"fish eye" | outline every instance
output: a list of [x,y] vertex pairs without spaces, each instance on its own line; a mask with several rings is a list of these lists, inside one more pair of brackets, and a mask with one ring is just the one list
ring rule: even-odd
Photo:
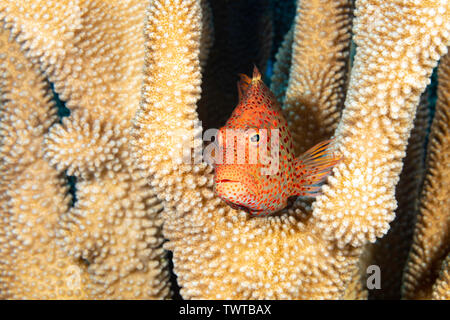
[[259,134],[254,134],[256,135],[253,135],[250,139],[251,142],[259,142],[260,138]]

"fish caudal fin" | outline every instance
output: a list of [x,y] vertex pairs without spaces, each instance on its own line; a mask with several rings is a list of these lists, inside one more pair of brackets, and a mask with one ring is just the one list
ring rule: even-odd
[[330,174],[334,166],[340,161],[340,157],[336,157],[328,148],[333,140],[329,140],[319,143],[307,151],[294,161],[296,161],[295,165],[296,169],[293,185],[293,195],[314,197],[321,193],[321,184]]

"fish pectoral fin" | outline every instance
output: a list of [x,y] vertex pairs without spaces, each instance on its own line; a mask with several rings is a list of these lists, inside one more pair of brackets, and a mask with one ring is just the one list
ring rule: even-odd
[[240,79],[237,83],[239,98],[239,104],[241,101],[244,97],[251,83],[251,80],[247,75],[243,74],[239,74],[240,78]]
[[329,148],[330,145],[333,140],[326,140],[316,145],[308,150],[298,158],[295,161],[295,175],[293,183],[293,191],[294,195],[309,196],[313,197],[319,195],[321,191],[321,185],[331,173],[333,168],[341,159],[339,156],[335,156]]

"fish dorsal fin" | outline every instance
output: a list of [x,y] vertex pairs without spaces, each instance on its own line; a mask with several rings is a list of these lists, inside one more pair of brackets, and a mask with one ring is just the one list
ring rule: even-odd
[[261,80],[261,75],[257,67],[256,66],[255,64],[254,67],[253,71],[252,80],[253,84],[255,82],[259,82],[257,81]]
[[259,82],[261,79],[261,75],[259,71],[256,66],[254,66],[252,78],[250,79],[247,75],[243,74],[239,74],[240,78],[240,79],[237,84],[239,97],[239,102],[242,102],[241,101],[245,95],[250,85]]
[[241,102],[241,101],[245,95],[252,81],[247,75],[243,74],[239,74],[240,78],[240,79],[237,84],[239,97],[239,102]]
[[340,161],[340,157],[336,157],[329,148],[329,147],[333,140],[329,140],[319,143],[311,148],[295,160],[295,176],[293,180],[293,195],[302,196],[309,196],[313,197],[319,195],[321,192],[321,185],[331,173],[334,166]]

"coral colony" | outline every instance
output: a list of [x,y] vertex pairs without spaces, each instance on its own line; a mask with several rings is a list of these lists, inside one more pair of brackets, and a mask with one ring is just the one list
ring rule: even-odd
[[[29,0],[2,0],[0,6],[0,299],[168,299],[180,296],[185,299],[450,299],[450,58],[446,52],[450,41],[450,0],[285,0],[210,1],[206,0]],[[326,140],[337,160],[309,198],[295,195],[267,214],[256,216],[247,210],[254,202],[242,201],[255,185],[244,190],[238,182],[239,198],[216,193],[215,164],[203,158],[206,149],[218,156],[217,135],[205,132],[225,125],[248,83],[235,87],[240,73],[249,75],[255,63],[276,99],[292,141],[292,158]],[[243,140],[260,145],[265,139],[262,132]],[[71,113],[61,118],[60,100]],[[219,183],[237,182],[223,177]],[[437,66],[437,80],[430,81]]]

